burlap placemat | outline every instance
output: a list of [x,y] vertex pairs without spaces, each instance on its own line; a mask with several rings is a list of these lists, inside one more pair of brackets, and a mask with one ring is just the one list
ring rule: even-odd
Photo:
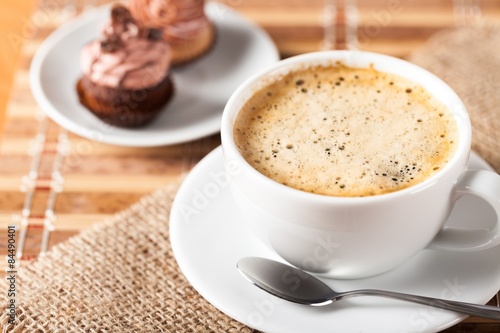
[[471,119],[473,130],[473,139],[472,148],[476,152],[493,166],[497,172],[500,172],[500,25],[491,23],[485,23],[478,25],[458,28],[441,32],[433,36],[426,45],[412,54],[409,60],[429,70],[444,80],[454,89],[464,102],[468,110]]
[[[201,297],[190,285],[180,271],[173,256],[169,240],[169,217],[171,205],[177,186],[169,185],[148,196],[107,222],[98,224],[54,248],[45,256],[21,269],[17,276],[16,286],[18,295],[16,326],[8,326],[7,332],[223,332],[252,332],[249,328],[223,314]],[[7,311],[2,310],[0,322],[4,330],[8,319]],[[2,309],[6,309],[5,301],[6,293],[2,293]],[[5,281],[0,281],[0,290],[7,290]]]

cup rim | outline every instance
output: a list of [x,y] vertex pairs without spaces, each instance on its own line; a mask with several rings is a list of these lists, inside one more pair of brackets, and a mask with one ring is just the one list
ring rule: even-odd
[[[467,161],[470,153],[471,141],[471,125],[467,110],[461,99],[448,84],[432,73],[425,69],[405,60],[391,56],[374,52],[347,50],[333,50],[329,51],[318,51],[294,56],[280,61],[256,73],[245,80],[231,95],[223,111],[221,123],[221,142],[223,149],[233,151],[232,158],[236,158],[235,162],[249,171],[253,176],[272,187],[285,191],[301,200],[310,200],[326,202],[340,202],[359,203],[376,202],[387,199],[417,193],[435,183],[455,168],[457,163],[464,159]],[[234,141],[232,119],[236,119],[240,109],[236,110],[236,105],[241,104],[241,100],[251,88],[264,78],[271,77],[275,74],[288,68],[292,69],[305,64],[320,64],[324,62],[332,63],[336,61],[342,62],[350,57],[359,57],[368,58],[377,71],[377,63],[393,63],[399,67],[403,66],[419,73],[424,77],[433,81],[433,85],[437,85],[440,89],[444,89],[450,102],[454,107],[453,113],[459,130],[459,143],[455,153],[448,163],[440,170],[428,178],[414,185],[400,190],[376,195],[348,197],[324,195],[300,190],[282,184],[262,174],[249,164],[240,153]],[[413,79],[404,75],[390,71],[378,70],[382,72],[389,72],[410,80]],[[424,86],[424,88],[439,100],[444,103],[442,99]],[[423,85],[420,81],[416,83]],[[244,102],[248,101],[247,97]]]

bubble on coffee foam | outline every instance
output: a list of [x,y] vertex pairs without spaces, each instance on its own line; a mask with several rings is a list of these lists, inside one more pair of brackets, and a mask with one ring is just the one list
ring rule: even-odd
[[[242,112],[238,120],[238,129],[247,126],[255,129],[251,131],[235,130],[236,141],[245,141],[247,145],[237,144],[246,160],[256,161],[254,167],[266,175],[280,182],[302,190],[320,194],[358,196],[384,193],[410,186],[440,169],[444,161],[434,161],[442,156],[429,151],[450,150],[454,143],[447,141],[447,125],[439,127],[444,121],[436,122],[440,117],[451,117],[445,108],[432,99],[418,86],[408,85],[408,81],[389,75],[375,74],[371,70],[338,68],[327,68],[313,72],[316,77],[308,70],[290,74],[286,80],[275,82],[265,89],[268,102],[256,95],[247,104],[247,112]],[[310,96],[305,100],[301,88],[309,88]],[[411,113],[416,120],[413,124],[404,119]],[[332,178],[332,174],[339,174],[345,177],[341,180]],[[423,117],[430,108],[435,113],[427,117]],[[437,146],[445,146],[437,149],[434,137],[440,137]],[[256,122],[259,114],[265,121]],[[424,146],[411,142],[424,142]],[[271,146],[272,150],[259,148]],[[354,95],[364,96],[362,100]],[[422,132],[416,137],[415,131]],[[357,89],[352,89],[354,81]]]

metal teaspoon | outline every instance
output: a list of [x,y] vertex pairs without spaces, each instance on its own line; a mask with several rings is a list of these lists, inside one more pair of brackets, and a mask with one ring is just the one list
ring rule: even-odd
[[263,290],[280,298],[296,303],[315,306],[319,306],[326,305],[347,298],[355,296],[378,296],[412,302],[474,316],[500,320],[500,308],[493,306],[481,305],[407,294],[389,291],[366,289],[341,292],[337,292],[333,290],[327,285],[317,278],[297,268],[269,259],[254,257],[247,257],[239,260],[237,264],[238,270],[249,280],[255,285]]

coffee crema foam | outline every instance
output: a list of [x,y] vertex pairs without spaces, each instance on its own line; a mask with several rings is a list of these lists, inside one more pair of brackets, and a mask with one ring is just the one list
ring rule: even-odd
[[418,84],[398,76],[379,72],[371,68],[351,68],[338,64],[325,67],[321,66],[295,70],[277,79],[254,94],[245,104],[237,117],[234,129],[235,142],[243,157],[257,170],[266,176],[285,185],[307,192],[333,196],[371,196],[400,190],[422,182],[443,167],[453,155],[458,143],[458,128],[451,112]]

